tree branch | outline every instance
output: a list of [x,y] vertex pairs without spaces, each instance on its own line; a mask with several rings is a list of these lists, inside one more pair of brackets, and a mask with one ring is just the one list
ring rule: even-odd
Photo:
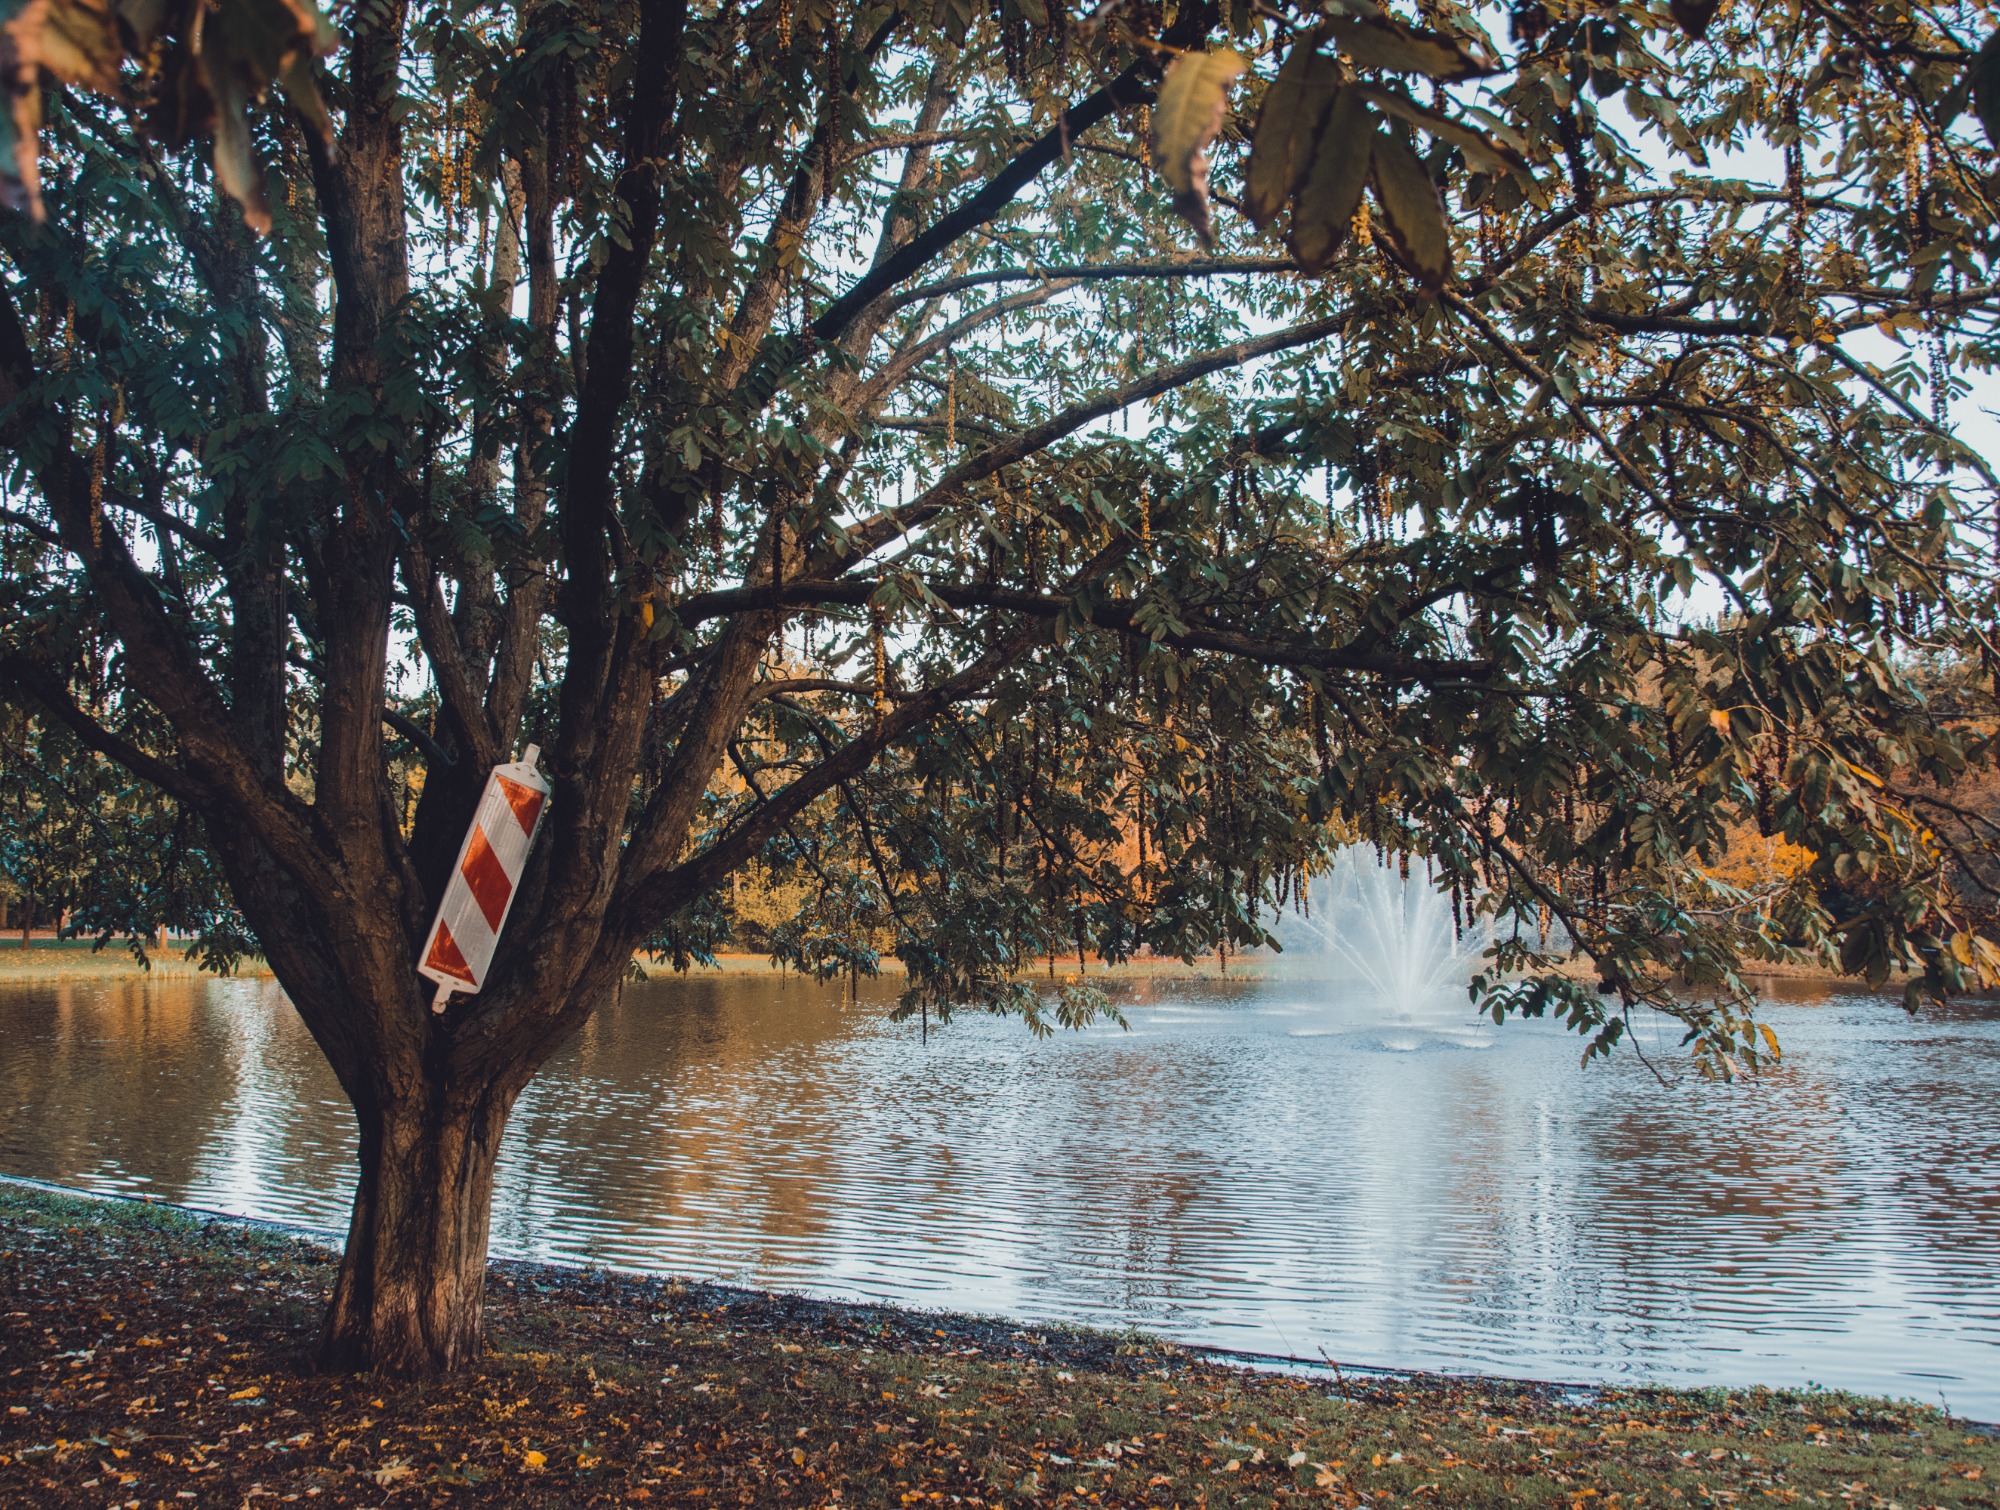
[[873,268],[813,320],[808,331],[820,343],[836,341],[875,300],[922,269],[964,235],[1000,215],[1029,183],[1065,154],[1068,144],[1117,110],[1149,99],[1151,93],[1145,81],[1151,65],[1135,63],[1111,82],[1065,112],[1058,122],[975,194]]
[[[1102,599],[1083,589],[1070,594],[1041,594],[1003,587],[938,580],[925,582],[926,591],[953,609],[991,609],[1044,621],[1064,617],[1175,649],[1222,653],[1263,664],[1331,672],[1364,673],[1398,681],[1419,682],[1476,680],[1492,673],[1490,662],[1413,657],[1351,646],[1334,648],[1266,640],[1224,625],[1196,623],[1170,629],[1157,621],[1141,626],[1135,617],[1149,605],[1145,599]],[[684,627],[709,619],[799,607],[866,607],[884,584],[875,578],[844,578],[720,590],[685,599],[675,610]],[[810,690],[801,683],[773,682],[773,690]],[[1117,552],[1122,555],[1132,542],[1120,541]],[[845,690],[848,684],[830,683]]]
[[110,759],[180,801],[199,807],[213,795],[194,775],[150,753],[102,726],[75,701],[62,681],[50,668],[15,653],[0,658],[0,686],[10,686],[38,702],[74,733],[85,746]]
[[413,538],[404,541],[401,554],[420,645],[431,665],[445,713],[460,749],[481,770],[498,762],[499,738],[464,659],[459,637],[440,595],[441,585],[422,546]]
[[1343,330],[1353,316],[1349,310],[1210,351],[1160,369],[1069,408],[1044,422],[985,448],[945,474],[938,482],[901,508],[884,511],[846,530],[835,542],[838,548],[809,568],[820,571],[844,571],[891,540],[928,521],[966,487],[1048,447],[1051,443],[1100,418],[1223,370],[1320,340]]
[[958,276],[926,284],[893,297],[887,304],[891,311],[932,298],[943,298],[977,286],[1019,281],[1068,282],[1104,281],[1131,278],[1177,278],[1289,272],[1298,270],[1292,257],[1242,257],[1238,258],[1195,258],[1100,264],[1065,264],[1023,268],[1004,268]]

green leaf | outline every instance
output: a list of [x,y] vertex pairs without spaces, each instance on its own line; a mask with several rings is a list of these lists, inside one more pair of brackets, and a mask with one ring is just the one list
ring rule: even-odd
[[1720,8],[1721,0],[1668,0],[1668,9],[1673,18],[1687,35],[1697,39],[1703,36]]
[[1985,42],[1969,68],[1974,107],[1990,141],[2000,147],[2000,31],[1996,31]]
[[932,25],[954,46],[962,45],[974,17],[973,7],[969,0],[937,0],[932,13]]
[[1450,236],[1441,200],[1434,183],[1408,143],[1392,132],[1384,131],[1375,135],[1372,157],[1373,183],[1382,210],[1383,229],[1397,260],[1425,287],[1434,291],[1442,287],[1450,268]]
[[1459,148],[1472,170],[1493,173],[1527,170],[1528,165],[1522,154],[1511,145],[1470,125],[1418,104],[1398,90],[1366,84],[1352,86],[1382,110],[1424,131],[1435,139]]
[[1260,109],[1247,174],[1245,210],[1259,230],[1266,228],[1305,181],[1315,144],[1339,90],[1337,66],[1308,40],[1295,47],[1266,93]]
[[1342,88],[1331,108],[1314,145],[1306,179],[1294,201],[1290,245],[1302,271],[1315,275],[1325,268],[1346,237],[1368,175],[1375,118],[1359,92]]
[[1225,116],[1229,86],[1247,69],[1246,59],[1231,48],[1183,54],[1169,67],[1153,108],[1152,155],[1154,164],[1174,192],[1173,210],[1189,222],[1205,245],[1213,245],[1213,228],[1209,210],[1207,149],[1219,133]]
[[1419,73],[1444,83],[1486,76],[1498,71],[1496,64],[1475,54],[1460,39],[1443,33],[1412,27],[1385,15],[1344,17],[1331,24],[1332,36],[1357,68]]

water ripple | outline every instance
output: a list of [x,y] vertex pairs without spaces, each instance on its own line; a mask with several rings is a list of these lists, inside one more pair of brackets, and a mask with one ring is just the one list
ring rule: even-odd
[[[2000,1009],[1968,1004],[1911,1023],[1892,1002],[1841,995],[1771,1009],[1788,1053],[1780,1069],[1751,1084],[1658,1083],[1628,1057],[1580,1069],[1576,1040],[1543,1024],[1482,1025],[1467,1012],[1402,1022],[1337,984],[1148,982],[1122,989],[1133,1032],[1102,1028],[1038,1044],[1015,1023],[965,1016],[930,1034],[884,1020],[885,992],[853,1003],[795,980],[737,975],[629,987],[523,1095],[501,1156],[492,1239],[499,1252],[665,1270],[834,1294],[1161,1330],[1191,1340],[1268,1352],[1543,1376],[1839,1385],[1935,1398],[1978,1416],[2000,1415],[2000,1139],[1987,1107],[2000,1065]],[[280,994],[267,983],[158,981],[8,987],[0,1038],[0,1169],[48,1179],[337,1228],[352,1174],[353,1125],[330,1075]]]

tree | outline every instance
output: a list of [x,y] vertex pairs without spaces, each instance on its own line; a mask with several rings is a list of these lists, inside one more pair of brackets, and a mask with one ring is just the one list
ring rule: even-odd
[[[1522,5],[1504,47],[1447,0],[1412,18],[1115,0],[1086,20],[1042,1],[477,4],[357,6],[330,67],[309,12],[233,99],[282,74],[289,92],[219,126],[215,170],[51,62],[41,143],[41,219],[1,226],[0,439],[10,460],[8,526],[36,559],[7,584],[0,665],[10,691],[197,816],[251,931],[356,1107],[360,1184],[320,1354],[327,1365],[423,1374],[476,1357],[493,1159],[514,1098],[627,971],[635,951],[698,956],[724,934],[726,880],[746,864],[811,885],[818,910],[778,946],[822,970],[871,968],[867,929],[892,932],[917,1007],[1048,1011],[1023,970],[1074,948],[1116,957],[1244,947],[1342,836],[1429,857],[1459,906],[1498,920],[1488,1006],[1565,1015],[1605,1051],[1640,1002],[1675,1012],[1719,1068],[1760,1052],[1740,963],[1790,951],[1945,993],[1992,970],[1923,824],[1884,789],[1986,760],[1977,717],[1928,705],[1907,673],[1917,651],[1991,674],[1992,477],[1949,432],[1953,372],[1992,364],[1990,153],[1967,118],[1973,9],[1676,4]],[[540,743],[555,791],[488,985],[434,1016],[414,965],[486,768]],[[1734,892],[1703,870],[1740,821],[1814,855],[1792,887]],[[391,701],[390,661],[409,647],[436,696],[432,728]],[[131,63],[125,91],[154,113],[196,66]],[[413,811],[400,807],[384,723],[426,753]],[[1859,912],[1829,912],[1820,884],[1861,866],[1876,880]],[[1599,988],[1563,975],[1543,936],[1569,937],[1597,963]],[[1877,367],[1846,344],[1873,327],[1916,351]],[[81,638],[116,648],[108,687],[86,694]],[[1071,1022],[1100,1004],[1072,987],[1055,1006]]]

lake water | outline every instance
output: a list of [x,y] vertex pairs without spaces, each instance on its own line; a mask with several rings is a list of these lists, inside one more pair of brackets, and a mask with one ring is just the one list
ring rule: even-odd
[[[498,1181],[494,1250],[908,1304],[1146,1329],[1221,1347],[1357,1363],[1585,1380],[1840,1386],[1926,1399],[1992,1421],[2000,1408],[2000,1007],[1967,1003],[1911,1021],[1890,1001],[1806,993],[1769,1011],[1788,1053],[1776,1072],[1728,1087],[1694,1080],[1668,1034],[1651,1051],[1674,1083],[1662,1086],[1629,1052],[1580,1068],[1578,1040],[1541,1024],[1484,1027],[1454,1010],[1423,1024],[1392,1020],[1350,986],[1308,981],[1126,983],[1117,987],[1131,1023],[1037,1042],[1015,1021],[968,1015],[930,1033],[885,1020],[888,984],[859,998],[774,976],[734,974],[631,986],[529,1090],[513,1119]],[[180,980],[9,985],[0,996],[0,1172],[325,1227],[343,1226],[352,1153],[349,1113],[311,1042],[270,982]]]

